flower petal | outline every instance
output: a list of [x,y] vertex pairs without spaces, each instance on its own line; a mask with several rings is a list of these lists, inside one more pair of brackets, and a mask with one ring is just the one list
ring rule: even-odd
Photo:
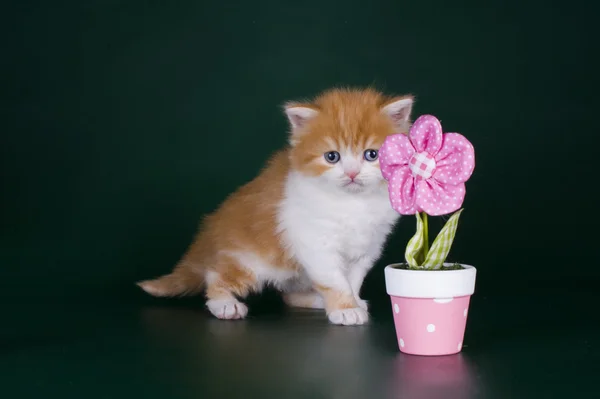
[[395,134],[387,137],[379,151],[379,161],[382,174],[385,179],[389,181],[391,175],[395,168],[407,165],[411,157],[415,151],[408,137],[404,134]]
[[462,183],[456,185],[439,183],[433,178],[428,180],[421,180],[417,185],[417,193],[416,202],[418,211],[423,211],[432,216],[438,216],[448,214],[453,212],[460,208],[464,200],[465,194],[465,185]]
[[474,169],[475,163],[474,149],[471,143],[463,136],[457,133],[448,133],[443,135],[443,142],[440,151],[435,155],[436,169],[433,175],[434,179],[443,184],[455,184],[463,183],[469,179]]
[[412,174],[408,166],[401,166],[393,170],[388,186],[389,196],[392,207],[395,211],[403,215],[412,215],[417,212],[416,201],[415,179]]
[[417,153],[418,152],[426,152],[435,156],[442,146],[442,128],[441,124],[437,118],[431,115],[423,115],[416,120],[412,126],[409,133],[410,139]]

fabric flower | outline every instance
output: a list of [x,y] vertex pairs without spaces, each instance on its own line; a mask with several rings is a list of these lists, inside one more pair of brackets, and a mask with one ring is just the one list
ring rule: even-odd
[[404,215],[411,215],[421,211],[433,216],[445,215],[455,211],[462,205],[465,195],[465,183],[470,177],[475,167],[474,149],[471,143],[463,136],[457,133],[442,133],[442,126],[438,119],[431,115],[423,115],[416,120],[407,135],[399,134],[388,136],[379,152],[380,166],[383,177],[388,181],[389,196],[393,209]]

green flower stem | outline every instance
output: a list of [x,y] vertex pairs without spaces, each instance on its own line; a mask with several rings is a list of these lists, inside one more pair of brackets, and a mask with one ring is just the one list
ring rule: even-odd
[[422,212],[421,214],[423,223],[423,242],[424,240],[423,247],[423,260],[427,259],[427,257],[429,250],[428,228],[428,216],[426,212]]

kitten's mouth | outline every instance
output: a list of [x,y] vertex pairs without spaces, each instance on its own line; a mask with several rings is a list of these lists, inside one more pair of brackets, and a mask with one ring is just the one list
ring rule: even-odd
[[353,180],[352,180],[342,185],[345,187],[349,187],[347,186],[353,187],[358,186],[362,186],[364,185],[360,182]]

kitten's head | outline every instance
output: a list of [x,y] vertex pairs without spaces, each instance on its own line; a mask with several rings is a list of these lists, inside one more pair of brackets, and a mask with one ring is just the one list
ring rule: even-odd
[[409,120],[413,102],[412,96],[388,97],[374,90],[335,89],[325,92],[311,102],[290,102],[285,105],[285,111],[291,126],[289,141],[291,145],[290,156],[293,169],[324,184],[349,192],[362,192],[371,191],[383,185],[384,181],[380,171],[378,152],[386,137],[398,133],[407,133],[410,126]]

